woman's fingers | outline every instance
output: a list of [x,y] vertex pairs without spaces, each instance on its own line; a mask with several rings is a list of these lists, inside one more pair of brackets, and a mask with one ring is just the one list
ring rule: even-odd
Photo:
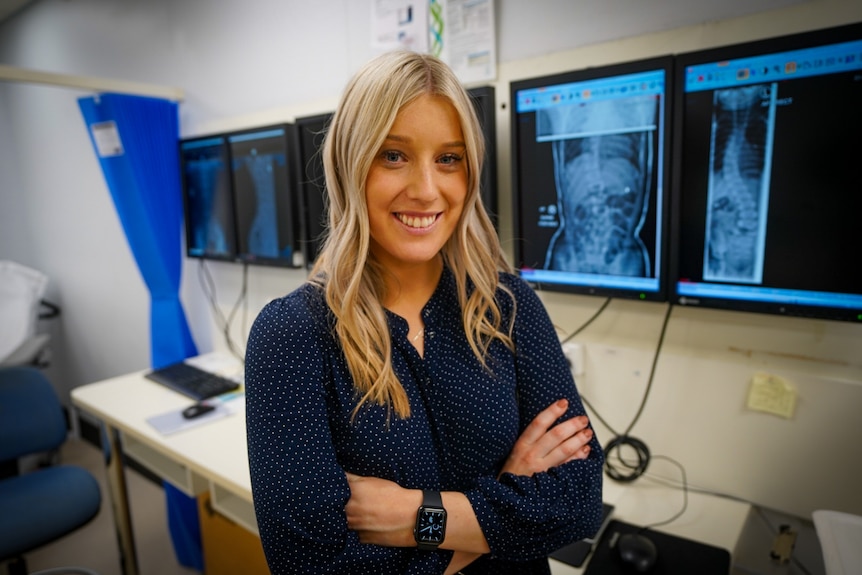
[[530,423],[520,436],[518,441],[531,445],[540,440],[548,430],[568,409],[568,401],[565,399],[560,399],[539,413]]
[[522,475],[531,475],[572,460],[586,458],[590,453],[589,443],[593,436],[593,432],[589,427],[589,419],[585,416],[578,416],[560,423],[556,423],[568,407],[568,401],[563,399],[556,402],[538,414],[518,439],[502,471]]

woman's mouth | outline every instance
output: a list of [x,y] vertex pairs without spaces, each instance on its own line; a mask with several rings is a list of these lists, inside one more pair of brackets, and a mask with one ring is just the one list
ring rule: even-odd
[[413,216],[400,213],[395,213],[395,217],[402,223],[408,227],[415,229],[422,229],[430,227],[436,220],[439,214],[419,216]]

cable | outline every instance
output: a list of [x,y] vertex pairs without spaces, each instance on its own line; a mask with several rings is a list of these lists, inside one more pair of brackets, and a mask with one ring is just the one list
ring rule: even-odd
[[[776,536],[779,534],[779,529],[775,527],[766,515],[762,507],[757,503],[751,500],[741,497],[717,491],[686,485],[685,480],[684,469],[679,463],[673,462],[683,470],[683,482],[681,485],[675,480],[653,474],[644,474],[652,480],[663,484],[668,487],[676,489],[682,489],[686,492],[697,493],[744,503],[750,505],[765,524],[771,535]],[[790,559],[805,575],[813,575],[811,571],[795,556],[791,556]],[[740,569],[755,573],[755,572],[743,566],[734,564],[734,569]],[[653,527],[668,523],[682,514],[680,512],[676,517],[660,524],[653,524],[646,527]],[[658,455],[653,458],[662,458],[670,460],[670,458]]]
[[668,519],[658,522],[649,524],[644,527],[644,529],[648,529],[668,524],[674,521],[683,515],[687,509],[688,505],[688,494],[689,490],[687,482],[687,477],[685,469],[683,465],[674,459],[670,457],[662,455],[655,455],[652,459],[663,459],[673,464],[680,470],[683,494],[683,506],[675,515]]
[[[597,416],[600,421],[610,430],[614,437],[605,446],[606,457],[605,462],[605,472],[613,479],[620,482],[630,482],[635,480],[644,473],[650,462],[650,451],[644,442],[629,435],[641,416],[651,392],[658,360],[662,349],[673,305],[669,304],[666,310],[645,390],[638,409],[635,415],[624,432],[620,434],[600,416],[592,406],[582,397],[584,401]],[[619,450],[624,447],[630,448],[635,454],[635,460],[627,460],[621,456]],[[612,456],[616,454],[616,460]]]
[[[645,526],[643,529],[664,525],[676,520],[688,509],[688,491],[685,467],[672,458],[661,455],[651,456],[648,446],[641,440],[629,434],[639,420],[644,410],[652,388],[659,356],[660,356],[673,306],[668,304],[663,320],[646,387],[636,414],[623,433],[619,434],[595,409],[584,396],[580,396],[583,402],[614,436],[604,447],[605,453],[605,471],[610,478],[619,482],[631,482],[644,475],[651,459],[665,459],[680,468],[684,496],[683,506],[677,513],[667,520]],[[565,344],[589,326],[609,305],[612,298],[609,297],[587,321],[560,343]],[[634,459],[623,457],[623,447],[634,453]]]
[[565,344],[576,336],[589,326],[607,307],[611,301],[612,297],[608,297],[604,302],[592,316],[575,331],[571,334],[561,341],[561,344]]
[[673,306],[672,304],[668,304],[661,329],[658,342],[656,347],[646,388],[639,408],[635,416],[622,436],[627,437],[639,419],[643,412],[648,398],[650,394],[658,361],[665,337],[669,321]]
[[[644,442],[634,437],[616,435],[605,445],[605,471],[607,475],[616,481],[626,483],[636,480],[646,471],[651,458],[649,449]],[[635,455],[635,460],[627,460],[622,454],[622,447],[628,447]],[[612,460],[614,455],[616,457],[617,465]]]
[[233,340],[230,333],[230,327],[239,304],[247,298],[247,263],[243,262],[243,277],[242,286],[236,302],[234,304],[227,319],[225,318],[218,305],[217,300],[215,283],[206,264],[206,259],[200,259],[199,274],[199,281],[210,305],[215,320],[222,333],[229,351],[238,359],[244,363],[244,352]]

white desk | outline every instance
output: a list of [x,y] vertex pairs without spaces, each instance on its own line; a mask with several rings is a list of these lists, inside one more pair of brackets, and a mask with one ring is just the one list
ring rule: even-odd
[[110,455],[107,461],[109,493],[117,525],[124,575],[138,575],[138,566],[131,526],[122,457],[123,452],[191,497],[210,491],[213,506],[218,512],[257,534],[257,526],[254,516],[246,447],[245,414],[240,412],[194,428],[167,435],[160,434],[145,419],[154,415],[182,409],[193,403],[192,399],[145,378],[142,371],[79,387],[72,391],[72,402],[79,409],[96,417],[105,424],[110,448]]
[[[191,399],[143,377],[144,372],[137,372],[76,388],[72,393],[72,401],[76,407],[100,419],[106,426],[110,449],[108,472],[110,496],[117,524],[124,575],[138,575],[136,551],[132,534],[121,451],[190,496],[197,496],[209,490],[215,510],[256,534],[257,528],[253,510],[246,441],[245,414],[241,411],[198,427],[167,435],[160,434],[145,419],[154,415],[184,408],[192,403]],[[674,522],[657,530],[721,547],[733,552],[749,511],[749,505],[715,497],[690,493],[687,512]],[[633,524],[648,524],[670,518],[682,506],[682,492],[641,479],[632,484],[622,485],[605,478],[604,501],[616,505],[613,517]],[[584,571],[551,559],[551,570],[554,575],[575,575]]]

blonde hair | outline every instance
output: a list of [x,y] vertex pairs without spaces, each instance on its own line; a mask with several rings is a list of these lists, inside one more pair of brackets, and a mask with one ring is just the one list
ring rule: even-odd
[[509,291],[498,283],[498,271],[512,271],[502,254],[496,232],[480,200],[480,178],[485,147],[483,134],[470,98],[450,68],[437,58],[413,52],[399,51],[384,54],[367,63],[349,82],[325,136],[323,155],[329,211],[329,226],[323,246],[310,275],[310,281],[324,288],[326,300],[336,319],[335,329],[360,399],[357,410],[366,403],[388,406],[402,419],[410,416],[409,400],[392,367],[390,335],[382,302],[384,295],[383,270],[370,253],[370,234],[364,184],[372,164],[400,109],[422,94],[441,95],[449,100],[457,112],[466,146],[468,189],[463,212],[455,230],[440,252],[455,276],[465,332],[473,352],[486,368],[485,356],[492,341],[497,338],[510,348],[514,348],[510,335],[511,325],[501,330],[502,316],[495,297],[498,289]]

